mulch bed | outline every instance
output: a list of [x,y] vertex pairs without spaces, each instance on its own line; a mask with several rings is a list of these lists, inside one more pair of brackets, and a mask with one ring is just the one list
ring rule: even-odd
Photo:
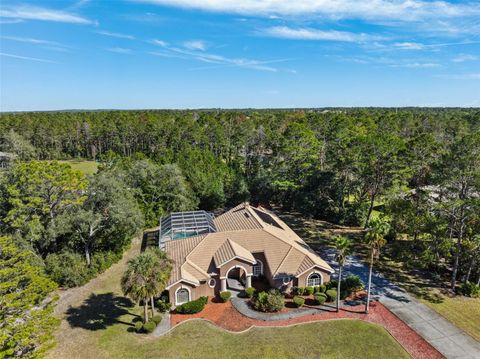
[[370,306],[370,312],[368,315],[362,312],[364,309],[364,305],[359,305],[341,309],[339,313],[326,311],[318,314],[311,315],[285,320],[266,321],[253,319],[246,317],[241,314],[232,306],[230,302],[224,303],[214,303],[210,301],[202,312],[190,315],[172,313],[171,318],[171,323],[172,327],[183,321],[195,318],[199,318],[206,319],[227,330],[237,332],[243,331],[253,326],[283,326],[324,320],[345,319],[358,319],[383,326],[409,353],[413,358],[420,359],[427,359],[444,358],[440,353],[408,326],[379,302],[372,302]]

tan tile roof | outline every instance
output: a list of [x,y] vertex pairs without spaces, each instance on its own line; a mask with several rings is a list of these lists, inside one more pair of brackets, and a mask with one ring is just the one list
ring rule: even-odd
[[233,231],[238,231],[236,230],[244,231],[246,230],[262,228],[262,224],[258,221],[257,217],[252,215],[245,207],[250,206],[246,203],[242,203],[223,214],[215,218],[214,222],[217,228],[218,232]]
[[253,208],[248,203],[244,203],[214,219],[218,232],[182,239],[165,241],[167,254],[174,260],[174,268],[169,284],[173,284],[182,278],[187,279],[183,274],[189,277],[189,281],[193,282],[193,277],[198,281],[206,280],[209,276],[208,272],[213,260],[216,266],[220,265],[235,257],[240,257],[254,264],[255,260],[252,253],[263,252],[271,272],[273,276],[292,275],[298,275],[313,267],[320,267],[329,272],[333,272],[330,266],[322,259],[292,230],[279,218],[274,214],[262,208]]
[[240,258],[252,263],[253,265],[256,261],[251,252],[241,246],[237,243],[227,239],[218,249],[215,253],[213,258],[214,258],[216,266],[219,267],[231,260],[235,258]]

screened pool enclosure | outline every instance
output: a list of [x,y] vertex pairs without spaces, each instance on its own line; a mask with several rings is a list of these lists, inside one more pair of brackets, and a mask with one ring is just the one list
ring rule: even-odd
[[197,235],[207,233],[212,233],[217,231],[216,227],[213,220],[213,215],[203,210],[201,211],[174,212],[160,220],[159,237],[159,245],[162,247],[163,242],[167,240],[175,240]]

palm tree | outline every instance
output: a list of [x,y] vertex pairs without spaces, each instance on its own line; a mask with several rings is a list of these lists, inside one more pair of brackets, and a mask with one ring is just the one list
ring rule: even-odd
[[152,316],[153,314],[153,297],[163,290],[170,274],[171,264],[166,257],[155,250],[148,250],[129,260],[127,269],[121,279],[121,285],[123,293],[131,298],[136,302],[143,301],[144,311],[144,323],[148,322],[148,313],[147,311],[149,298],[151,300],[152,306]]
[[386,244],[386,240],[384,237],[388,232],[390,228],[389,223],[382,219],[377,218],[370,221],[365,237],[365,241],[369,249],[368,262],[369,260],[369,273],[367,295],[367,299],[365,309],[365,313],[368,314],[369,310],[370,297],[371,293],[371,282],[373,267],[374,260],[379,257],[380,249]]
[[172,260],[168,258],[165,252],[158,248],[153,248],[148,250],[156,256],[157,263],[154,269],[154,274],[150,277],[153,282],[152,285],[155,289],[156,293],[150,297],[152,316],[154,315],[154,296],[160,294],[164,291],[170,277],[172,268]]
[[339,266],[339,271],[337,288],[337,292],[336,311],[339,312],[340,293],[341,289],[342,271],[344,265],[347,257],[350,252],[351,248],[351,241],[347,237],[341,236],[334,237],[336,253],[335,258]]

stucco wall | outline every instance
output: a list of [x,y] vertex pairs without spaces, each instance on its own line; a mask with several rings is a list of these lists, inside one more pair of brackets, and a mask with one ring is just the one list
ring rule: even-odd
[[325,271],[320,268],[315,268],[311,270],[310,270],[298,277],[297,284],[294,285],[301,287],[305,287],[307,284],[307,279],[309,275],[315,272],[321,274],[322,278],[323,278],[322,283],[326,283],[330,281],[330,273]]
[[221,278],[222,277],[226,277],[228,271],[232,268],[236,266],[238,266],[242,267],[246,270],[248,274],[251,274],[253,270],[253,265],[245,261],[239,259],[235,259],[226,263],[221,267],[219,273]]

